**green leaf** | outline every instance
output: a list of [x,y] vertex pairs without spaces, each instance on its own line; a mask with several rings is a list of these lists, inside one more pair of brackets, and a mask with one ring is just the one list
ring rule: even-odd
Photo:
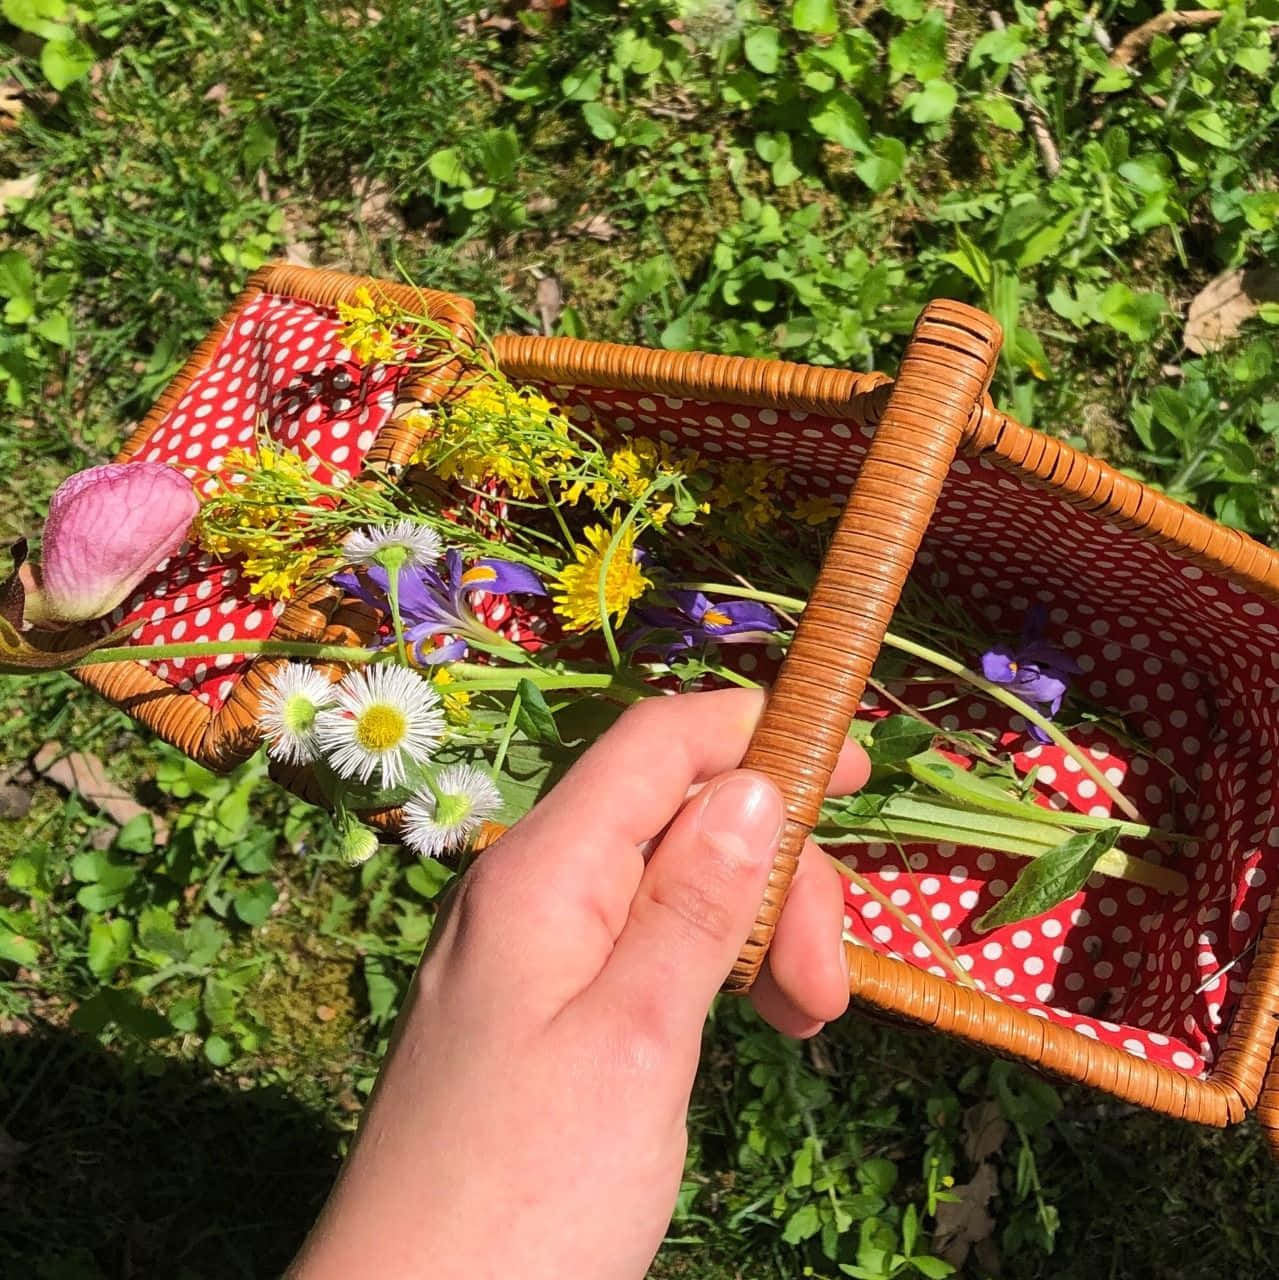
[[780,34],[775,27],[757,27],[747,33],[744,40],[744,53],[749,64],[762,74],[771,75],[777,70],[780,59]]
[[268,918],[271,909],[278,897],[278,891],[271,882],[263,880],[239,891],[233,896],[233,909],[241,921],[251,926],[259,925]]
[[958,102],[958,90],[947,80],[938,78],[929,81],[923,88],[908,95],[903,104],[909,109],[911,120],[918,124],[936,123],[948,119],[952,114]]
[[820,1230],[821,1224],[817,1204],[810,1202],[805,1204],[788,1218],[782,1237],[784,1243],[793,1245],[810,1238]]
[[40,951],[39,946],[32,940],[5,927],[0,924],[0,959],[26,967],[32,967],[38,962]]
[[975,923],[977,930],[985,932],[1044,913],[1069,898],[1082,888],[1101,856],[1113,847],[1118,837],[1118,829],[1112,828],[1099,832],[1081,832],[1067,838],[1060,844],[1031,860],[1005,895]]
[[0,297],[27,302],[33,312],[35,304],[35,281],[34,274],[30,261],[19,250],[8,250],[0,254]]
[[858,1180],[863,1187],[882,1196],[888,1195],[898,1182],[898,1168],[894,1162],[884,1157],[876,1157],[865,1161],[858,1166],[857,1171]]
[[429,901],[435,900],[443,889],[454,877],[454,873],[445,865],[434,859],[426,859],[414,863],[405,870],[404,877],[408,886],[421,896]]
[[809,113],[809,125],[819,135],[854,151],[866,152],[870,145],[870,136],[864,111],[858,102],[845,92],[836,90],[821,96],[814,104]]
[[555,719],[540,689],[531,680],[524,678],[517,685],[516,693],[520,701],[515,723],[517,728],[534,742],[562,745],[562,740]]
[[491,186],[471,187],[462,193],[461,205],[467,210],[474,211],[487,207],[492,203],[496,195],[496,189]]
[[170,911],[158,906],[149,906],[140,913],[137,923],[137,942],[141,949],[162,955],[172,960],[186,960],[189,950],[183,937],[179,935],[174,918]]
[[1186,128],[1193,134],[1213,147],[1220,149],[1230,149],[1234,144],[1226,123],[1221,114],[1214,110],[1204,110],[1192,114],[1185,119]]
[[117,849],[128,853],[141,854],[150,853],[155,847],[153,823],[150,813],[142,813],[136,815],[122,826],[115,838],[114,844]]
[[575,68],[565,75],[561,82],[561,91],[567,100],[587,102],[598,97],[602,87],[602,74],[600,69],[589,65],[590,59],[583,59]]
[[88,951],[88,964],[91,972],[102,982],[109,982],[116,971],[128,957],[133,938],[133,923],[126,919],[115,919],[110,921],[96,920],[91,924]]
[[927,1255],[921,1255],[910,1258],[911,1265],[928,1280],[942,1280],[955,1274],[955,1266],[939,1258]]
[[450,147],[437,150],[427,160],[427,169],[437,181],[446,186],[458,188],[464,188],[472,186],[472,178],[462,162],[461,154],[457,148]]
[[66,312],[61,310],[48,313],[35,327],[36,334],[47,341],[64,348],[70,346],[71,342],[70,318]]
[[55,38],[68,30],[60,21],[66,16],[67,6],[65,0],[4,0],[0,7],[0,14],[15,27],[45,39]]
[[1030,49],[1025,37],[1024,28],[1014,24],[1001,29],[987,32],[974,43],[969,53],[968,64],[974,66],[983,61],[996,66],[1006,66],[1020,59]]
[[363,974],[372,1018],[375,1023],[385,1022],[393,1013],[398,995],[397,985],[389,973],[384,958],[376,955],[366,955],[363,964]]
[[875,722],[867,747],[867,751],[873,765],[892,764],[909,758],[928,748],[936,735],[933,728],[912,716],[902,714],[888,716]]
[[268,116],[258,114],[246,128],[241,149],[242,160],[246,171],[250,174],[267,165],[275,156],[278,144],[278,136],[275,128]]
[[906,28],[890,42],[888,54],[892,83],[909,74],[922,83],[941,77],[946,70],[946,21],[940,10],[932,8],[920,22]]
[[1021,132],[1023,128],[1022,118],[1010,103],[1002,97],[989,96],[978,99],[975,104],[977,108],[995,126],[1010,132]]
[[792,10],[792,24],[796,30],[822,35],[834,35],[838,29],[839,21],[835,0],[795,0]]
[[904,143],[896,137],[882,136],[877,139],[871,154],[854,166],[854,172],[876,195],[897,184],[905,168],[906,150]]
[[228,940],[229,936],[226,929],[208,916],[201,916],[183,932],[189,961],[194,965],[203,968],[213,964]]
[[1098,318],[1135,341],[1145,341],[1153,337],[1159,327],[1159,322],[1168,309],[1163,294],[1152,291],[1137,293],[1121,282],[1115,282],[1103,292],[1098,302]]
[[600,140],[609,141],[617,136],[622,120],[620,113],[605,104],[598,102],[586,102],[582,108],[582,115],[593,135]]
[[235,988],[227,982],[211,977],[204,982],[202,1005],[206,1017],[214,1028],[225,1028],[233,1022],[236,1016],[237,996]]
[[500,183],[511,177],[516,171],[521,150],[519,140],[514,130],[508,127],[494,127],[484,131],[480,138],[480,148],[481,162],[486,176],[491,182]]
[[209,1062],[216,1067],[225,1067],[235,1058],[235,1049],[233,1044],[228,1038],[216,1033],[206,1039],[204,1045],[204,1055]]

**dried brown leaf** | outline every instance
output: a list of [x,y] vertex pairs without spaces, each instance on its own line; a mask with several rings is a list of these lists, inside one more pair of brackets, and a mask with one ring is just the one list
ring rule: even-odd
[[971,1163],[979,1164],[1000,1149],[1008,1133],[1008,1125],[998,1101],[988,1100],[968,1108],[963,1116],[964,1150]]
[[957,1268],[962,1267],[972,1246],[990,1237],[996,1224],[987,1210],[988,1202],[999,1188],[994,1166],[983,1162],[970,1182],[954,1187],[951,1192],[958,1198],[952,1202],[943,1202],[938,1205],[932,1248],[937,1255]]
[[1201,354],[1220,348],[1238,333],[1246,321],[1255,315],[1262,304],[1279,302],[1279,267],[1260,266],[1246,269],[1240,268],[1217,276],[1197,294],[1189,306],[1183,341],[1191,351]]
[[8,131],[16,128],[18,121],[26,108],[22,95],[23,91],[20,82],[13,78],[8,78],[0,82],[0,131]]
[[622,233],[604,214],[594,214],[583,218],[572,224],[569,229],[571,235],[584,236],[607,243],[619,237]]
[[29,174],[19,178],[0,181],[0,210],[4,209],[10,200],[29,200],[35,193],[39,184],[38,174]]
[[553,331],[563,308],[563,299],[561,287],[557,278],[552,275],[545,275],[538,280],[536,294],[536,303],[544,334],[549,336]]
[[[52,741],[40,749],[33,762],[35,769],[46,778],[69,791],[74,791],[118,826],[123,826],[132,819],[149,811],[135,800],[132,795],[110,779],[101,760],[96,755],[66,750],[60,742]],[[168,826],[160,816],[151,814],[156,844],[165,844],[168,838]]]

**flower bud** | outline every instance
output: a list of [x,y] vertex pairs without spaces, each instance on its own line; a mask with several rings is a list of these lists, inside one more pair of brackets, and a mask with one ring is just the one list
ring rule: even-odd
[[101,617],[122,603],[145,576],[181,545],[200,504],[194,489],[183,475],[167,465],[151,462],[99,465],[71,476],[54,491],[44,529],[39,590],[27,596],[26,618],[34,624],[79,622]]

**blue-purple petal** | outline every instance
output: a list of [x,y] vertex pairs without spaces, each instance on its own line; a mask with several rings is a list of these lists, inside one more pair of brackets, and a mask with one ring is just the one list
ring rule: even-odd
[[[773,633],[781,627],[780,620],[772,610],[759,602],[749,601],[714,602],[703,614],[700,620],[702,627],[708,635],[719,636],[750,632]],[[728,620],[721,622],[714,616],[719,615]]]
[[546,595],[546,589],[537,574],[526,566],[498,559],[481,558],[460,573],[459,588],[462,592],[486,591],[492,594],[509,594]]
[[1000,684],[1010,684],[1017,678],[1017,669],[1014,653],[1006,648],[997,647],[989,650],[981,655],[981,667],[983,676],[990,682]]

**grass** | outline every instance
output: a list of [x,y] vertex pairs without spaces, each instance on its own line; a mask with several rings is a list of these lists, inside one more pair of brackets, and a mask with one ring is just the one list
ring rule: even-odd
[[[1188,303],[1218,274],[1276,260],[1274,0],[1229,5],[1218,24],[1157,38],[1124,75],[1108,67],[1098,30],[1113,43],[1154,13],[1151,3],[1004,5],[1002,37],[977,3],[787,4],[579,0],[549,14],[514,5],[488,16],[456,0],[361,7],[314,0],[96,3],[64,14],[9,0],[0,158],[0,387],[9,407],[0,442],[0,536],[32,527],[61,476],[108,456],[254,267],[282,253],[472,295],[489,330],[539,328],[536,279],[553,274],[566,303],[552,325],[569,334],[891,369],[917,310],[932,295],[958,296],[995,312],[1009,339],[995,391],[1005,406],[1265,539],[1274,535],[1276,483],[1273,307],[1257,311],[1230,342],[1200,353],[1185,345]],[[0,1227],[0,1261],[16,1274],[56,1277],[275,1275],[308,1226],[356,1119],[445,877],[384,853],[356,873],[342,866],[308,809],[269,788],[255,764],[219,781],[159,748],[78,687],[60,678],[0,685],[12,769],[50,738],[96,753],[175,833],[159,850],[145,821],[114,835],[82,801],[32,779],[30,813],[0,822],[0,1175],[10,1209]],[[921,1213],[926,1246],[941,1178],[970,1179],[965,1126],[988,1104],[1004,1119],[991,1236],[963,1266],[967,1275],[1181,1279],[1272,1275],[1279,1209],[1258,1131],[1197,1131],[1074,1089],[1058,1089],[959,1046],[849,1018],[809,1046],[788,1045],[727,1003],[709,1024],[684,1195],[655,1276],[927,1274],[891,1259],[909,1212]],[[78,79],[42,56],[51,20],[87,44]],[[1027,122],[1033,98],[1061,164],[1054,178]]]

